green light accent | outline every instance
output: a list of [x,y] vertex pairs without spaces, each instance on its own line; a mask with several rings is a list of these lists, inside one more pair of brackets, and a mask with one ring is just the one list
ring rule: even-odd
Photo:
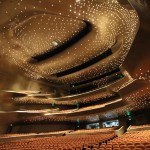
[[78,110],[80,106],[78,101],[76,101],[76,106]]
[[131,115],[131,112],[130,111],[126,111],[126,115],[129,116]]
[[118,76],[119,78],[123,78],[125,76],[123,74],[119,74]]

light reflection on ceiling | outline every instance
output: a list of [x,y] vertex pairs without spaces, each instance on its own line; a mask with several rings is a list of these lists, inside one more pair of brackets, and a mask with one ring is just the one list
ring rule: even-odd
[[[149,57],[148,37],[150,33],[147,29],[147,25],[150,24],[148,19],[150,15],[147,11],[149,9],[149,3],[145,0],[143,5],[136,3],[131,0],[127,1],[121,0],[68,0],[64,1],[60,0],[18,0],[14,1],[8,0],[4,1],[0,0],[0,55],[1,59],[0,72],[0,77],[2,81],[0,86],[1,94],[0,96],[2,100],[0,101],[3,105],[2,111],[9,110],[14,111],[18,113],[22,113],[21,107],[25,108],[24,113],[31,113],[35,111],[43,112],[48,109],[36,109],[36,105],[40,105],[46,107],[50,105],[49,112],[56,107],[58,108],[56,118],[54,119],[63,120],[68,115],[69,120],[75,120],[79,117],[81,119],[86,120],[89,112],[91,116],[97,115],[104,116],[111,111],[116,114],[122,114],[128,109],[134,111],[150,107],[149,101],[150,97],[149,85],[150,77],[150,67],[148,64]],[[97,105],[87,106],[80,108],[80,105],[91,104],[97,101]],[[59,110],[58,106],[60,107],[66,105],[70,110]],[[79,108],[72,112],[72,106]],[[108,50],[112,52],[108,55],[104,55]],[[141,13],[146,14],[147,16],[142,18]],[[70,93],[74,89],[76,89],[74,94]],[[110,73],[117,69],[119,72]],[[87,87],[93,85],[89,91]],[[28,109],[30,104],[33,110]],[[88,113],[81,114],[82,110]],[[122,101],[118,104],[118,98]],[[96,109],[102,110],[98,113]],[[80,91],[83,86],[84,90]],[[113,99],[115,95],[117,99]],[[110,102],[106,102],[110,98]]]

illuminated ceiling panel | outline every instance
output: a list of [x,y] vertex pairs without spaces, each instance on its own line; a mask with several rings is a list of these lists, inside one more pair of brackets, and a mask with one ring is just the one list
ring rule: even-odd
[[[148,43],[149,32],[148,25],[150,24],[147,18],[150,16],[147,12],[149,9],[149,3],[145,0],[145,4],[128,0],[136,8],[134,9],[127,1],[117,0],[44,0],[20,0],[14,1],[10,0],[0,1],[0,56],[1,88],[5,93],[1,96],[2,100],[0,102],[7,104],[7,100],[17,106],[15,111],[20,112],[19,106],[28,104],[35,105],[50,105],[54,104],[72,106],[78,102],[91,104],[92,102],[104,100],[102,105],[95,105],[95,109],[105,105],[105,108],[100,112],[96,112],[93,106],[86,107],[79,110],[83,120],[87,117],[88,113],[82,114],[81,112],[92,110],[91,115],[105,115],[106,112],[111,111],[118,114],[124,112],[128,109],[133,110],[143,109],[149,107],[149,74],[150,66],[148,65],[149,59],[149,41]],[[72,95],[69,91],[74,88],[74,85],[79,85],[84,86],[92,84],[96,86],[94,90],[85,91]],[[114,95],[118,95],[123,103],[117,105],[113,108],[115,104],[107,102],[105,100],[112,99]],[[114,82],[113,77],[118,77],[119,72],[124,77]],[[66,114],[61,116],[55,117],[61,120],[66,119]],[[20,97],[9,93],[25,94],[29,96],[23,95]],[[41,88],[39,81],[48,84]],[[109,55],[101,56],[108,51],[112,51]],[[117,69],[120,70],[112,75],[111,72]],[[73,115],[68,119],[77,119]],[[142,17],[141,9],[146,15]],[[141,11],[136,12],[138,6]],[[141,38],[144,33],[146,39]],[[37,82],[36,86],[31,82]],[[34,93],[32,91],[40,91]],[[142,82],[144,84],[138,84]]]

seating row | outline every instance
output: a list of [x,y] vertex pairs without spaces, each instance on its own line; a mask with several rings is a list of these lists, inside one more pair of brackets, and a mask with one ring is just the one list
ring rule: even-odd
[[100,145],[100,150],[150,150],[150,130],[146,130],[142,131],[128,132],[124,134],[123,135],[112,140],[107,143],[104,143]]
[[51,149],[56,150],[75,150],[90,149],[97,150],[102,143],[107,143],[107,142],[117,136],[113,133],[107,133],[109,134],[103,133],[97,133],[99,134],[94,134],[86,135],[88,134],[80,135],[71,135],[56,137],[50,137],[38,138],[24,139],[11,142],[4,142],[0,143],[0,149],[3,150],[46,150]]

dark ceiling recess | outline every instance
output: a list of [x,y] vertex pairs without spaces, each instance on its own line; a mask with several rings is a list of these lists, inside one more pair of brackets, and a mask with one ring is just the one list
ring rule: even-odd
[[115,72],[114,76],[112,76],[108,79],[107,84],[99,86],[100,85],[93,84],[93,82],[92,82],[85,84],[73,87],[70,89],[70,93],[73,94],[81,93],[90,91],[95,89],[104,87],[104,86],[115,82],[123,78],[125,76],[121,73],[118,73],[117,76]]
[[115,69],[112,71],[96,77],[95,78],[91,78],[91,79],[80,82],[73,84],[69,85],[72,87],[78,86],[82,84],[86,84],[87,83],[95,81],[93,80],[98,80],[107,76],[109,76],[115,73],[117,73],[121,70],[118,68],[116,69]]
[[62,72],[60,72],[56,74],[58,76],[56,77],[60,77],[66,75],[67,75],[80,70],[90,66],[107,57],[111,55],[112,53],[111,49],[108,49],[108,50],[101,54],[91,60],[87,61],[87,62],[75,67]]
[[66,50],[66,49],[74,44],[78,41],[79,41],[85,36],[92,30],[92,25],[88,22],[84,21],[86,25],[82,30],[67,41],[62,44],[59,46],[55,48],[54,49],[42,54],[34,56],[27,62],[32,63],[37,63],[41,61],[43,61],[50,58],[51,57],[61,52],[62,51]]

